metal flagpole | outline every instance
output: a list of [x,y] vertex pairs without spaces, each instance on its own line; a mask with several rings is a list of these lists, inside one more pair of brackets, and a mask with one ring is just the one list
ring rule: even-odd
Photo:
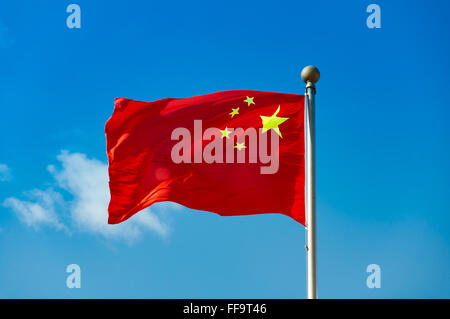
[[307,238],[306,248],[307,256],[307,299],[317,299],[316,248],[316,224],[315,179],[315,92],[315,83],[319,80],[320,74],[319,70],[315,67],[310,65],[304,68],[301,73],[302,80],[306,83],[305,102],[305,145],[306,149],[305,154],[305,207]]

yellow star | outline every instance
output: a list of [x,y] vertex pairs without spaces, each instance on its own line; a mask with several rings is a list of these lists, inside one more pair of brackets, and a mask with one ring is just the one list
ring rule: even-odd
[[246,148],[245,143],[246,142],[238,143],[237,141],[236,146],[234,146],[235,149],[236,147],[239,151],[245,148]]
[[252,105],[250,104],[255,104],[254,100],[253,102],[254,97],[251,97],[251,98],[247,96],[247,99],[244,100],[244,102],[248,103],[248,106]]
[[234,115],[239,114],[239,107],[238,107],[235,109],[232,108],[232,112],[229,113],[229,116],[230,114],[233,119]]
[[222,138],[229,138],[229,133],[230,135],[231,131],[229,131],[227,127],[223,130],[220,130],[221,134],[222,134]]
[[276,116],[280,110],[280,104],[277,109],[273,115],[269,117],[265,116],[260,116],[262,120],[263,129],[262,131],[263,133],[271,129],[272,129],[281,137],[282,137],[281,133],[278,127],[278,126],[290,118],[276,117],[278,116]]

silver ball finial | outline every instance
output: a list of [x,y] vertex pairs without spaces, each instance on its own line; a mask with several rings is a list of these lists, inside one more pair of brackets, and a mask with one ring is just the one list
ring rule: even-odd
[[306,83],[311,82],[312,84],[316,83],[319,79],[320,78],[320,74],[319,69],[314,66],[311,65],[304,67],[302,71],[301,72],[301,79]]

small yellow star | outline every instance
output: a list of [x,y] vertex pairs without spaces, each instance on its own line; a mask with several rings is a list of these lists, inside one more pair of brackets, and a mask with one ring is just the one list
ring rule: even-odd
[[254,97],[251,97],[251,98],[247,96],[247,99],[244,100],[244,102],[248,103],[248,106],[252,105],[250,104],[255,104],[254,100],[253,102]]
[[229,138],[229,136],[231,132],[232,131],[229,131],[227,127],[223,130],[220,130],[221,134],[222,134],[222,138]]
[[236,146],[234,146],[235,149],[236,147],[239,151],[246,148],[245,143],[246,142],[238,143],[237,141]]
[[229,113],[229,116],[230,114],[233,119],[234,115],[239,114],[239,107],[238,107],[234,109],[232,107],[232,112]]
[[262,120],[263,129],[262,132],[263,133],[271,129],[272,129],[281,137],[282,137],[281,133],[278,127],[278,126],[290,118],[276,117],[278,116],[276,116],[280,110],[280,104],[277,109],[273,115],[269,117],[265,116],[260,116]]

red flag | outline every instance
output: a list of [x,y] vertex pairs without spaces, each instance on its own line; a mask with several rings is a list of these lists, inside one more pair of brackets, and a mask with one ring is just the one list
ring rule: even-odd
[[157,202],[172,201],[193,209],[209,211],[225,216],[276,213],[287,215],[304,225],[305,219],[304,190],[304,95],[239,90],[227,91],[181,99],[164,99],[148,103],[120,98],[116,99],[114,112],[106,124],[106,132],[111,198],[108,209],[109,215],[108,223],[113,224],[122,222],[141,210]]

